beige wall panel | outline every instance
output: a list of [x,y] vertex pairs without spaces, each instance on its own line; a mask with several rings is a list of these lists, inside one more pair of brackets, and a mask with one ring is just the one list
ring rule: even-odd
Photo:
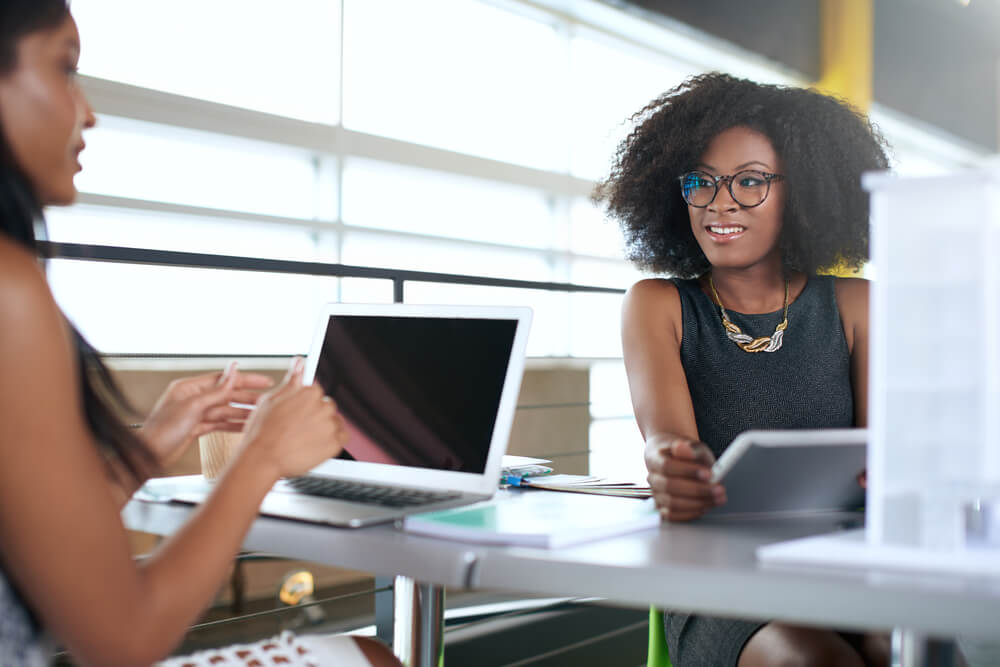
[[589,425],[590,421],[589,408],[585,406],[579,407],[563,407],[520,409],[516,412],[507,453],[518,455],[551,458],[556,455],[586,453],[589,449]]
[[589,474],[589,453],[580,453],[582,454],[564,455],[559,455],[551,457],[551,465],[555,473],[584,475]]
[[519,406],[550,404],[581,403],[586,405],[589,401],[589,369],[583,368],[529,369],[525,371],[518,401]]

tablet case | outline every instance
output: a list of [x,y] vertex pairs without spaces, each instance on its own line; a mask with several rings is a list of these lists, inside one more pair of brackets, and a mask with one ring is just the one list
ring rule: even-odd
[[706,517],[773,515],[779,513],[792,515],[864,509],[864,489],[858,484],[858,475],[866,468],[867,429],[802,429],[797,430],[750,430],[737,436],[713,467],[713,479],[722,483],[726,490],[727,503],[706,513]]

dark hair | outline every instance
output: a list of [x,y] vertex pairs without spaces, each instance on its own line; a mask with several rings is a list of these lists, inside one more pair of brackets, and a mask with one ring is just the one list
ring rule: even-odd
[[787,193],[779,242],[785,267],[811,274],[842,262],[857,269],[868,257],[868,198],[860,186],[861,172],[889,167],[883,139],[867,118],[843,102],[812,90],[759,84],[717,72],[691,78],[657,98],[632,117],[635,128],[619,145],[608,177],[595,188],[593,200],[622,225],[628,258],[644,269],[690,279],[702,275],[710,267],[691,230],[687,207],[681,195],[678,177],[696,165],[714,137],[730,127],[746,127],[767,136],[782,161]]
[[[129,473],[141,481],[156,470],[155,460],[149,449],[123,421],[120,415],[133,411],[97,352],[70,322],[71,332],[79,366],[79,389],[87,422],[96,439],[107,453],[120,459]],[[35,253],[37,249],[35,224],[44,225],[40,202],[29,181],[17,164],[6,138],[0,130],[0,233]],[[17,44],[23,37],[37,31],[58,27],[70,14],[65,0],[4,0],[0,6],[0,77],[8,74],[17,66]]]

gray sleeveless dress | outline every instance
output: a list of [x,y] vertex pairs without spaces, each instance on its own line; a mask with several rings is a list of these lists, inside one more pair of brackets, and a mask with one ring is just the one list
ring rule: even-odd
[[[737,434],[748,429],[849,427],[855,424],[849,353],[835,295],[835,279],[827,276],[810,276],[801,294],[789,307],[789,321],[781,349],[772,353],[746,353],[726,338],[718,308],[702,290],[697,280],[674,280],[681,299],[683,331],[681,357],[694,408],[699,436],[718,457]],[[743,646],[765,622],[670,613],[666,614],[666,630],[671,659],[675,667],[736,665]],[[763,314],[743,314],[727,310],[731,320],[750,336],[770,336],[782,318],[782,311]]]
[[52,653],[49,643],[17,593],[11,586],[4,573],[0,569],[0,667],[41,667],[49,664]]

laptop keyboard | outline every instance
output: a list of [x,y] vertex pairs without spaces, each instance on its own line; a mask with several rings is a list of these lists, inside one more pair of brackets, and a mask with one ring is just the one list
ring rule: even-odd
[[307,476],[287,479],[288,483],[296,489],[308,494],[355,502],[393,507],[404,507],[428,504],[456,498],[460,494],[453,492],[434,492],[375,485],[343,480]]

